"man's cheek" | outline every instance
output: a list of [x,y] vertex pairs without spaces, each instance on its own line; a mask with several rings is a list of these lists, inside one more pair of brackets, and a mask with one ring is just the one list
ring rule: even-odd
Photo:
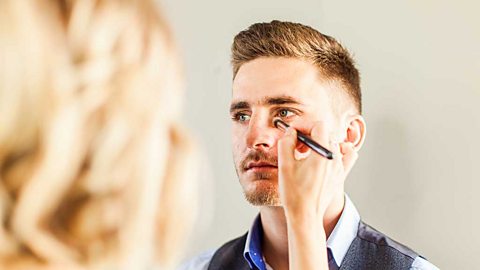
[[237,167],[239,167],[242,161],[242,157],[241,152],[238,148],[234,148],[233,151],[233,156],[234,162]]
[[232,147],[233,150],[233,154],[236,156],[242,155],[240,154],[243,152],[244,148],[238,141],[236,143],[235,141]]

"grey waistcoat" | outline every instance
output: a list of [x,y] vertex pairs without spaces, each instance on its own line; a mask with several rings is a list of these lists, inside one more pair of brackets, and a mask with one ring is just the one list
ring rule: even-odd
[[[364,223],[360,221],[357,235],[350,246],[340,266],[340,270],[392,270],[403,269],[408,270],[418,254],[407,247],[391,239]],[[246,234],[225,244],[216,251],[212,258],[208,268],[210,270],[249,270],[250,268],[243,255],[247,234]]]

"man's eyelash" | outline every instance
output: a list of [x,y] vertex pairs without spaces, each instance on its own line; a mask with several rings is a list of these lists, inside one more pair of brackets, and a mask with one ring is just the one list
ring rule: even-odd
[[301,113],[296,110],[288,108],[278,108],[280,109],[276,110],[276,115],[278,115],[283,111],[288,111],[286,112],[291,113],[295,115],[299,115]]
[[231,119],[235,121],[240,121],[240,117],[244,115],[246,116],[250,116],[247,113],[243,112],[235,112],[237,113],[233,113],[231,116]]

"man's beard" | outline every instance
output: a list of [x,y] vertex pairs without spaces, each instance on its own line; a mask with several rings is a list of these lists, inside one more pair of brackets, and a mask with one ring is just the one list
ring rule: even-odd
[[281,205],[279,196],[278,191],[278,187],[273,183],[267,182],[269,183],[262,183],[258,185],[252,190],[244,190],[244,195],[247,201],[251,204],[255,206],[279,206]]
[[[276,173],[266,172],[254,172],[253,174],[254,180],[249,182],[245,186],[241,183],[243,188],[245,199],[251,204],[255,206],[281,206],[278,189],[278,176]],[[245,173],[247,170],[247,164],[252,161],[259,162],[267,162],[275,164],[279,164],[277,158],[271,156],[267,153],[260,151],[252,151],[243,159],[238,168],[236,168],[237,174],[240,180],[240,172]],[[252,186],[254,188],[246,188]]]

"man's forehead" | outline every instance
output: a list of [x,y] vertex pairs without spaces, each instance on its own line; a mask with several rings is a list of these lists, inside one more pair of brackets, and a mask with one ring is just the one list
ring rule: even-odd
[[261,57],[249,61],[243,64],[239,69],[235,77],[234,81],[237,81],[241,83],[247,83],[251,81],[265,81],[272,82],[279,81],[288,82],[294,79],[305,78],[309,77],[314,78],[318,72],[318,68],[313,64],[307,61],[295,58],[275,57]]
[[302,87],[272,86],[270,87],[266,86],[263,88],[234,88],[232,94],[231,105],[238,103],[245,105],[254,106],[292,104],[302,106],[311,106],[322,102],[329,97],[329,90],[327,85],[323,85],[319,83],[306,85]]
[[269,97],[284,96],[289,96],[299,101],[314,98],[318,93],[325,86],[323,81],[319,79],[317,69],[312,65],[299,60],[291,59],[275,59],[261,58],[247,63],[242,66],[233,81],[232,90],[232,100],[237,101],[244,100],[253,103],[259,104],[266,101]]
[[263,76],[255,75],[257,78],[252,78],[245,76],[240,76],[234,80],[232,87],[232,99],[245,98],[249,98],[257,100],[264,100],[269,97],[274,96],[288,95],[293,96],[298,96],[302,94],[300,92],[304,91],[306,87],[311,87],[312,83],[309,84],[300,82],[297,77],[289,80],[287,76],[283,78],[274,78],[268,74],[264,74]]
[[258,105],[267,104],[272,100],[276,100],[293,103],[305,103],[306,100],[312,97],[313,92],[317,92],[318,84],[316,85],[312,83],[308,84],[300,84],[290,81],[279,82],[265,81],[253,81],[253,80],[248,83],[236,84],[233,85],[232,94],[232,102],[244,101],[249,103]]

